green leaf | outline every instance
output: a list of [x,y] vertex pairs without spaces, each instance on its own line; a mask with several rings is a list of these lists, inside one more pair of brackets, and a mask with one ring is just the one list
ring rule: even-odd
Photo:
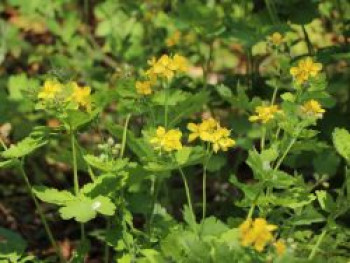
[[186,164],[188,162],[190,155],[192,151],[192,148],[190,147],[183,147],[183,148],[176,152],[175,154],[175,158],[178,164],[181,165]]
[[18,257],[22,254],[23,254],[27,246],[26,241],[18,234],[14,232],[4,228],[0,227],[0,259],[3,257],[13,257],[18,256]]
[[271,171],[271,175],[268,179],[267,177],[267,185],[269,185],[275,188],[280,189],[285,189],[295,184],[296,183],[296,179],[292,176],[282,171],[273,171],[272,173]]
[[252,184],[252,183],[247,184],[239,182],[236,176],[235,175],[231,175],[229,180],[230,182],[231,183],[240,189],[244,193],[245,199],[244,205],[248,205],[249,206],[253,200],[255,200],[256,197],[258,192],[261,190],[262,184],[263,183],[256,183]]
[[103,196],[109,196],[111,195],[120,189],[123,185],[124,178],[126,177],[125,172],[122,172],[118,174],[111,174],[111,173],[100,175],[94,182],[86,184],[81,190],[82,193],[87,196],[91,198],[94,198],[100,195]]
[[73,200],[66,203],[65,206],[59,209],[60,214],[62,218],[66,220],[69,219],[74,219],[79,222],[84,223],[88,222],[96,217],[97,213],[100,213],[108,216],[113,215],[116,208],[115,206],[108,197],[99,196],[93,199],[83,196],[79,196]]
[[104,172],[116,172],[121,170],[126,167],[128,163],[128,159],[120,159],[107,161],[103,160],[102,161],[99,157],[89,154],[83,156],[84,160],[91,166],[100,170]]
[[15,145],[13,145],[5,151],[1,152],[1,156],[6,159],[19,158],[27,155],[31,153],[37,149],[41,147],[47,143],[47,141],[42,139],[43,138],[38,138],[26,137],[26,138],[19,142]]
[[340,128],[336,128],[333,132],[332,137],[333,135],[333,143],[338,153],[339,154],[348,162],[350,162],[350,133],[345,129]]
[[11,160],[1,161],[0,164],[0,169],[6,169],[11,168],[18,165],[19,163],[19,161],[15,159],[9,159]]
[[42,201],[45,202],[58,205],[65,205],[69,202],[75,199],[75,196],[71,193],[65,190],[61,191],[58,190],[53,188],[49,188],[44,186],[34,186],[32,189],[34,194]]
[[310,224],[319,222],[323,222],[326,220],[324,216],[320,213],[312,206],[307,206],[300,215],[297,215],[290,219],[290,222],[294,225],[310,225]]
[[282,94],[281,97],[284,101],[294,102],[295,100],[295,95],[290,92],[286,92]]
[[97,117],[101,110],[102,109],[98,108],[93,111],[89,113],[81,111],[73,110],[67,110],[66,124],[73,130],[77,130],[82,127],[86,125],[92,121]]
[[324,190],[316,190],[315,193],[318,201],[321,207],[324,211],[330,212],[335,211],[336,207],[336,205],[331,195]]
[[227,101],[231,101],[233,96],[233,94],[231,90],[231,89],[226,86],[222,84],[217,86],[216,85],[216,89],[220,96]]
[[198,227],[198,226],[194,218],[194,216],[191,211],[187,205],[185,205],[184,208],[183,212],[183,216],[184,220],[193,231],[196,232],[196,230]]
[[204,236],[218,236],[229,230],[229,228],[222,222],[216,218],[212,216],[210,217],[205,219],[201,224],[201,235]]
[[228,247],[232,249],[233,248],[239,248],[240,246],[240,233],[239,229],[235,228],[233,228],[221,234],[220,241],[224,242]]
[[315,170],[318,174],[326,174],[332,176],[336,174],[341,159],[335,152],[331,150],[328,150],[323,152],[316,156],[313,160],[313,166]]
[[225,155],[221,155],[215,154],[217,155],[212,155],[209,160],[207,166],[207,170],[211,172],[215,172],[219,171],[222,167],[224,167],[227,162],[227,157]]
[[38,81],[34,79],[30,79],[23,73],[19,74],[10,76],[8,83],[9,99],[15,101],[21,101],[24,97],[24,91],[27,90],[32,90],[35,88],[39,87],[39,81]]
[[159,92],[155,93],[155,94],[152,98],[152,102],[156,105],[165,106],[163,105],[175,106],[186,99],[188,97],[188,93],[182,91],[177,89],[178,90],[171,91],[167,90],[163,90]]
[[303,189],[303,191],[298,191],[298,188],[291,188],[291,190],[289,191],[285,191],[282,193],[277,195],[273,200],[273,204],[277,206],[288,207],[286,208],[296,209],[309,205],[316,199],[315,195],[307,192]]
[[178,104],[178,106],[173,109],[174,110],[169,113],[169,118],[170,122],[169,126],[174,127],[182,121],[185,117],[189,116],[194,113],[202,111],[203,107],[203,105],[207,103],[208,102],[210,97],[210,93],[206,91],[200,91],[195,94],[190,96],[185,100]]
[[97,198],[93,199],[93,204],[92,202],[93,209],[102,214],[108,216],[112,216],[115,212],[116,208],[115,206],[109,198],[104,196],[98,196]]

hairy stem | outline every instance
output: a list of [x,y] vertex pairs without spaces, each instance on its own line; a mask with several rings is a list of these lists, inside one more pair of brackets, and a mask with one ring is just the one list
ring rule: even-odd
[[192,217],[193,221],[196,222],[195,214],[193,208],[191,198],[190,192],[187,180],[185,175],[181,167],[178,167],[178,169],[181,175],[185,188],[186,195],[188,204]]

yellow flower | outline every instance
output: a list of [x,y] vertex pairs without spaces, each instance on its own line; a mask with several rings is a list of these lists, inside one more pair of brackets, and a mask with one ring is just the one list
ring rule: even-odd
[[233,139],[229,138],[230,134],[230,130],[220,127],[219,123],[215,119],[211,118],[203,121],[199,124],[190,123],[186,126],[191,132],[187,141],[191,142],[198,138],[204,141],[208,142],[212,144],[213,150],[216,154],[220,150],[225,151],[234,146],[235,142]]
[[187,125],[188,131],[189,129],[192,133],[189,136],[188,141],[191,142],[198,138],[198,136],[201,140],[206,141],[210,141],[211,137],[211,135],[214,131],[218,125],[217,121],[215,119],[211,118],[210,118],[206,120],[199,124],[190,123]]
[[257,106],[255,110],[256,115],[253,115],[249,117],[249,121],[254,122],[260,121],[261,123],[265,124],[271,120],[274,119],[276,113],[280,113],[282,112],[277,105],[272,105],[270,106]]
[[172,67],[172,59],[167,55],[162,55],[157,62],[153,64],[152,70],[154,73],[154,74],[163,76],[169,79],[171,79],[174,75],[174,71]]
[[281,256],[285,253],[286,250],[286,246],[284,241],[280,239],[279,239],[273,244],[278,255]]
[[91,88],[87,86],[83,87],[79,87],[77,83],[76,82],[72,82],[73,90],[73,92],[69,99],[71,101],[72,101],[77,104],[78,107],[83,107],[87,109],[87,110],[91,110]]
[[294,78],[299,85],[304,83],[308,80],[310,76],[315,78],[322,69],[322,64],[313,62],[313,60],[309,57],[305,59],[300,61],[299,62],[297,67],[293,67],[290,69],[290,73]]
[[310,116],[318,118],[322,118],[325,111],[322,107],[320,103],[317,101],[312,99],[304,103],[305,104],[301,106],[301,109],[302,113],[308,116]]
[[302,84],[307,81],[309,77],[306,71],[299,67],[293,67],[290,69],[290,73],[294,78],[299,85]]
[[165,54],[166,55],[162,55],[157,61],[155,58],[153,58],[147,62],[151,67],[146,71],[146,75],[152,80],[156,80],[157,76],[164,77],[170,79],[174,76],[176,72],[186,72],[188,69],[188,63],[186,58],[177,54],[172,58]]
[[171,36],[166,39],[166,44],[169,48],[170,47],[177,45],[179,43],[181,36],[181,32],[178,30],[176,30]]
[[135,83],[137,93],[143,95],[148,95],[152,94],[151,83],[151,81],[147,81],[141,82],[142,81],[137,81],[136,84]]
[[184,72],[188,71],[188,62],[186,58],[180,55],[176,54],[175,54],[173,58],[173,68],[178,71],[180,72]]
[[317,76],[318,74],[322,69],[322,64],[320,63],[314,63],[312,59],[309,57],[303,61],[304,63],[302,65],[305,71],[308,72],[309,75],[313,77]]
[[271,242],[273,238],[272,232],[277,229],[277,225],[268,224],[266,220],[262,218],[256,218],[253,222],[250,218],[244,222],[239,226],[241,242],[241,245],[245,247],[248,246],[253,246],[258,252],[262,252],[267,244]]
[[273,45],[278,46],[282,44],[284,40],[284,37],[278,32],[276,32],[271,35],[267,37],[267,40],[273,44]]
[[179,130],[172,129],[168,131],[163,127],[159,126],[156,131],[156,132],[155,136],[150,139],[150,142],[156,150],[163,150],[167,152],[170,152],[175,150],[179,150],[183,147],[182,146],[181,140],[182,134]]
[[50,80],[46,80],[43,88],[38,94],[38,98],[40,99],[47,100],[51,100],[55,98],[58,93],[62,91],[62,84],[56,81]]
[[213,145],[213,150],[216,154],[220,149],[223,151],[227,151],[228,149],[229,148],[234,146],[235,145],[235,141],[233,139],[229,138],[230,132],[228,129],[219,127],[218,128],[211,136],[210,141]]

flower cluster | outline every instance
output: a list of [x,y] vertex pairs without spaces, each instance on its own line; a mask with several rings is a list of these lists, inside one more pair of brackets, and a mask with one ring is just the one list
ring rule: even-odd
[[70,97],[68,97],[68,101],[72,101],[75,105],[76,109],[77,108],[81,107],[87,109],[89,112],[91,109],[91,88],[87,86],[83,87],[77,86],[79,85],[75,82],[72,82],[71,84],[73,88],[73,91]]
[[87,86],[82,86],[84,87],[79,86],[76,82],[68,82],[67,84],[63,84],[56,80],[46,80],[42,88],[39,92],[37,96],[39,100],[45,103],[50,103],[54,101],[67,102],[71,104],[73,109],[83,108],[89,111],[91,110],[91,88]]
[[278,32],[274,32],[273,34],[267,37],[267,39],[268,43],[269,43],[276,47],[280,46],[285,40],[283,36],[283,35]]
[[136,84],[135,83],[137,93],[143,95],[151,95],[153,91],[152,90],[151,85],[152,87],[152,82],[150,81],[137,81]]
[[[273,242],[274,238],[272,233],[277,229],[276,225],[269,224],[265,219],[261,218],[254,219],[256,220],[248,219],[242,223],[239,227],[240,233],[241,245],[245,247],[249,246],[253,246],[256,251],[262,252],[267,245]],[[276,250],[277,254],[281,255],[285,252],[286,248],[284,242],[280,239],[273,243]]]
[[273,105],[269,106],[260,106],[256,107],[255,112],[256,114],[249,117],[249,121],[254,122],[260,122],[264,124],[268,123],[271,120],[275,118],[275,115],[282,112],[277,105]]
[[150,67],[146,72],[146,74],[151,80],[155,81],[158,77],[162,78],[163,77],[170,79],[174,77],[175,73],[179,73],[188,71],[188,62],[186,58],[180,55],[176,54],[172,57],[169,57],[167,54],[163,55],[157,60],[153,58],[147,63],[151,66]]
[[304,103],[301,107],[301,111],[304,115],[317,118],[322,118],[325,111],[322,107],[320,103],[317,101],[312,99]]
[[156,132],[155,136],[150,139],[149,141],[155,149],[160,151],[164,150],[165,152],[169,152],[177,150],[180,150],[182,147],[181,139],[182,135],[181,131],[174,129],[169,130],[167,131],[164,127],[160,126],[159,126],[156,131]]
[[322,69],[322,64],[313,62],[313,60],[309,57],[300,61],[299,60],[298,66],[290,68],[290,73],[293,77],[295,79],[296,83],[300,85],[305,83],[305,82],[309,80],[310,77],[316,77]]
[[46,80],[42,89],[38,94],[38,99],[47,100],[53,100],[63,89],[63,88],[62,84],[57,81],[53,80]]
[[135,85],[136,92],[141,95],[149,95],[153,94],[152,85],[156,85],[157,79],[165,77],[167,79],[173,78],[176,73],[185,72],[188,70],[188,63],[186,58],[180,55],[176,54],[171,58],[167,55],[162,55],[158,60],[154,57],[147,62],[151,66],[145,73],[148,79],[143,81],[137,81]]
[[229,137],[230,135],[230,130],[222,127],[220,125],[215,119],[211,118],[210,119],[204,120],[200,124],[190,123],[187,126],[188,130],[191,132],[188,139],[190,143],[198,138],[199,138],[203,141],[208,142],[212,144],[213,150],[216,154],[219,150],[226,151],[231,147],[235,146],[235,141]]

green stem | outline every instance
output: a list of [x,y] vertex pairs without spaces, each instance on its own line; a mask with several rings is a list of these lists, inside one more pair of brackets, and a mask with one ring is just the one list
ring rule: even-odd
[[66,262],[63,257],[59,248],[54,238],[50,228],[44,215],[43,211],[42,211],[38,201],[35,196],[32,190],[32,187],[29,180],[27,175],[23,167],[23,159],[19,165],[19,169],[22,176],[26,184],[26,186],[31,197],[39,214],[40,218],[42,222],[47,235],[51,244],[55,250],[60,259],[60,262]]
[[196,221],[196,220],[192,204],[190,192],[187,180],[185,175],[183,171],[179,165],[178,169],[181,175],[185,188],[186,195],[189,208],[192,215],[192,218],[195,223]]
[[[75,135],[73,130],[71,128],[70,132],[71,142],[72,153],[73,165],[73,172],[74,188],[74,192],[77,197],[79,194],[79,186],[78,175],[77,156],[76,150]],[[85,233],[84,224],[81,224],[81,241],[83,242],[85,239]]]
[[96,177],[93,171],[93,170],[89,164],[87,164],[88,172],[88,173],[90,177],[93,182],[95,181]]
[[276,100],[277,92],[278,92],[278,88],[277,81],[276,81],[272,97],[270,104],[272,106],[273,106]]
[[[125,121],[124,125],[122,138],[121,149],[119,157],[119,159],[122,159],[124,155],[126,147],[127,135],[127,131],[131,116],[131,114],[128,114]],[[109,258],[110,250],[107,242],[105,242],[104,253],[104,262],[107,263],[109,262]],[[112,223],[110,218],[106,217],[106,222],[107,220],[106,226],[105,234],[106,232],[106,234],[110,231]]]
[[275,138],[277,141],[281,130],[281,127],[278,127],[276,132],[275,134]]
[[301,25],[305,40],[306,44],[307,44],[308,54],[310,56],[314,54],[314,52],[312,44],[306,29],[304,24],[302,25]]
[[267,132],[266,126],[263,126],[262,130],[263,129],[261,138],[260,143],[260,151],[263,151],[265,147],[266,132]]
[[249,210],[247,217],[247,219],[251,219],[255,208],[256,207],[256,203],[254,202],[253,202]]
[[274,5],[273,0],[265,0],[265,4],[267,8],[268,12],[272,22],[275,24],[277,24],[279,21],[279,19],[277,15],[275,6]]
[[255,199],[254,199],[252,204],[250,208],[246,219],[251,219],[255,208],[256,206],[257,201],[260,195],[263,190],[264,186],[264,183],[261,188],[255,197]]
[[281,157],[277,163],[274,169],[275,171],[278,170],[283,161],[292,147],[296,141],[297,139],[297,137],[294,137],[289,144]]
[[127,136],[127,131],[130,119],[131,118],[131,114],[128,114],[126,118],[123,130],[122,144],[121,147],[120,155],[120,159],[124,157],[123,156],[125,152]]
[[169,90],[168,92],[169,87],[169,83],[165,84],[167,85],[163,85],[165,86],[165,92],[164,109],[164,126],[166,130],[168,127],[168,110],[169,106],[168,104]]
[[78,195],[79,193],[79,185],[78,178],[77,161],[76,154],[75,137],[74,132],[71,130],[70,134],[71,140],[72,155],[73,163],[73,171],[74,189],[75,195]]
[[153,224],[154,214],[155,206],[157,201],[158,195],[160,188],[160,186],[158,182],[156,177],[155,177],[153,178],[152,179],[152,183],[151,194],[153,198],[152,203],[152,209],[149,219],[150,217],[148,224],[148,230],[149,236],[151,236],[152,224]]
[[319,247],[327,232],[327,228],[325,227],[322,231],[322,232],[318,238],[318,239],[315,245],[314,245],[312,250],[308,258],[308,260],[312,260],[316,254],[317,251]]
[[203,167],[203,171],[202,186],[202,203],[203,201],[202,208],[202,221],[205,219],[206,215],[207,197],[206,190],[207,172],[207,166],[212,155],[212,150],[211,153],[210,151],[208,156],[208,151],[210,146],[210,145],[208,145],[207,150],[207,157],[205,163]]

